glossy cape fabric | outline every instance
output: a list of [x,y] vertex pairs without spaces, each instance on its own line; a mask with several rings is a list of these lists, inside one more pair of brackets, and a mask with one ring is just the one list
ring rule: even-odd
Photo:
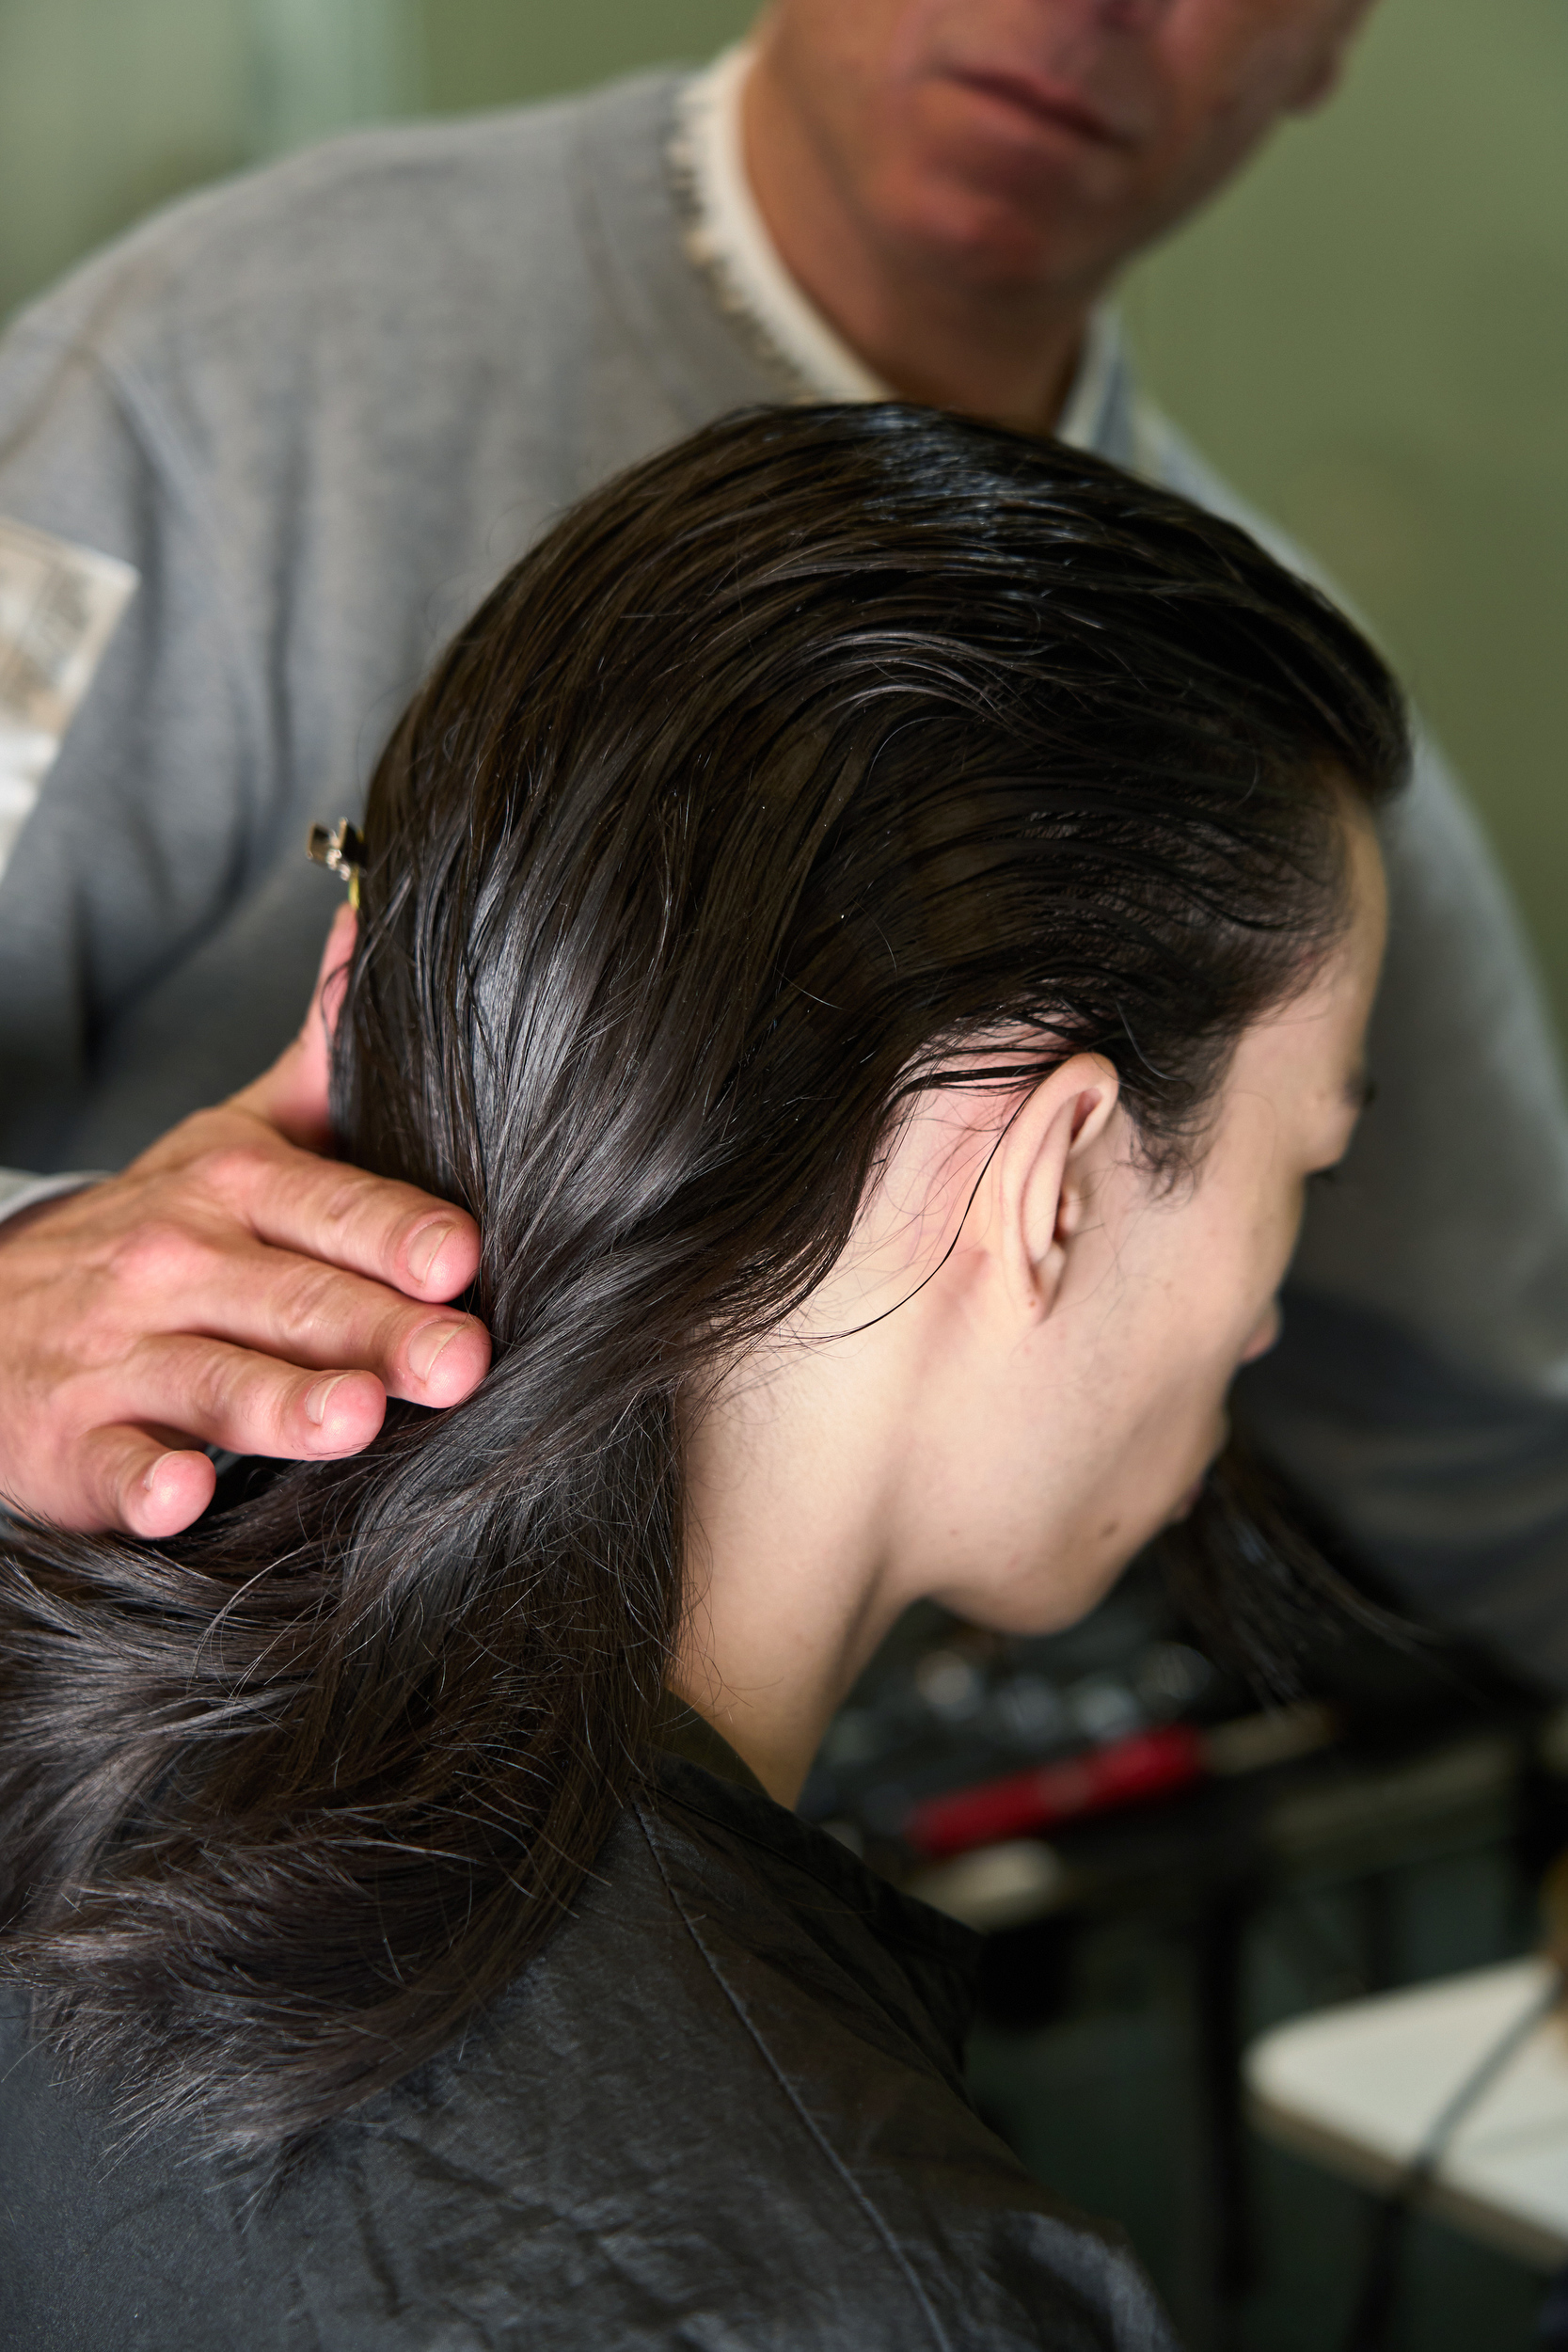
[[878,1881],[840,1847],[751,1788],[677,1755],[660,1756],[654,1788],[619,1820],[572,1915],[498,2010],[435,2064],[320,2135],[281,2181],[222,2171],[156,2141],[117,2155],[104,2106],[63,2082],[10,2000],[0,2033],[0,2339],[8,2352],[1170,2352],[1175,2339],[1121,2238],[1052,2200],[980,2122],[963,2096],[959,2061],[975,1938]]

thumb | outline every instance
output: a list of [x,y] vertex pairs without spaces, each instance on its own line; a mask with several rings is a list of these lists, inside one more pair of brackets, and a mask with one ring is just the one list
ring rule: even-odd
[[268,1071],[232,1098],[235,1105],[259,1116],[301,1148],[322,1152],[329,1151],[333,1142],[329,1104],[331,1046],[357,933],[357,918],[353,907],[344,904],[335,917],[326,941],[313,993],[300,1032]]

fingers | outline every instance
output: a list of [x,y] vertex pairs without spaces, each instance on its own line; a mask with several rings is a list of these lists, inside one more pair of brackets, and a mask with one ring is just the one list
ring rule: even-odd
[[348,911],[333,928],[306,1028],[271,1072],[230,1104],[186,1120],[116,1177],[0,1228],[0,1491],[23,1514],[75,1529],[119,1527],[152,1539],[189,1525],[210,1502],[215,1475],[195,1440],[246,1454],[325,1459],[362,1448],[381,1425],[388,1395],[439,1408],[467,1397],[488,1371],[491,1343],[477,1319],[447,1305],[476,1278],[481,1248],[473,1218],[420,1189],[331,1161],[308,1147],[327,1142],[328,1047],[335,990],[354,944]]
[[449,1300],[474,1280],[481,1258],[478,1227],[464,1211],[413,1186],[293,1148],[236,1100],[221,1113],[206,1114],[201,1127],[210,1148],[194,1152],[181,1173],[193,1193],[202,1191],[223,1216],[276,1248],[390,1286],[410,1297],[434,1302]]
[[290,1356],[243,1343],[240,1319],[231,1320],[223,1340],[180,1332],[150,1335],[94,1391],[94,1417],[168,1425],[235,1453],[319,1457],[357,1450],[380,1429],[387,1395],[436,1408],[451,1407],[473,1392],[488,1369],[491,1344],[483,1327],[471,1317],[430,1316],[411,1308],[381,1315],[382,1294],[368,1285],[353,1285],[372,1299],[373,1330],[349,1313],[339,1322],[331,1316],[296,1337]]
[[300,1153],[269,1160],[256,1169],[249,1218],[259,1236],[276,1247],[356,1273],[420,1300],[446,1301],[472,1282],[479,1268],[480,1246],[477,1225],[464,1212],[405,1184]]
[[89,1403],[94,1412],[124,1415],[84,1429],[66,1452],[55,1476],[9,1501],[24,1514],[79,1533],[116,1527],[148,1540],[161,1540],[193,1525],[212,1501],[217,1474],[208,1454],[188,1444],[191,1438],[237,1454],[293,1459],[333,1459],[359,1452],[375,1436],[384,1420],[386,1392],[374,1375],[356,1370],[303,1371],[245,1349],[183,1334],[148,1341],[120,1373],[112,1398],[102,1387]]
[[337,1458],[361,1450],[381,1428],[387,1396],[380,1382],[368,1371],[349,1369],[304,1370],[241,1347],[177,1333],[144,1343],[117,1383],[119,1417],[145,1424],[153,1399],[158,1422],[169,1422],[189,1437],[233,1453],[298,1459]]
[[268,1072],[231,1100],[230,1109],[261,1124],[295,1148],[259,1155],[245,1200],[237,1201],[260,1236],[278,1247],[338,1264],[426,1300],[449,1300],[474,1279],[479,1264],[479,1231],[467,1214],[410,1185],[392,1183],[318,1156],[331,1150],[329,1088],[331,1041],[357,933],[357,916],[347,905],[340,910],[328,934],[311,1002],[299,1035]]
[[[490,1365],[490,1337],[477,1318],[451,1308],[411,1300],[399,1291],[315,1259],[270,1248],[224,1229],[193,1234],[147,1226],[127,1238],[116,1254],[112,1275],[120,1292],[118,1321],[141,1351],[140,1365],[167,1360],[145,1343],[171,1329],[254,1352],[300,1370],[322,1371],[356,1367],[369,1373],[392,1395],[431,1406],[450,1406],[472,1393]],[[181,1416],[137,1397],[130,1408],[137,1420],[148,1410],[189,1427]]]
[[444,1318],[427,1321],[411,1333],[403,1359],[406,1371],[401,1370],[395,1358],[382,1375],[390,1396],[442,1408],[462,1402],[479,1387],[490,1366],[492,1349],[489,1332],[476,1318],[465,1317],[455,1323]]
[[[68,1474],[17,1501],[28,1515],[77,1533],[117,1528],[150,1541],[163,1540],[194,1524],[213,1500],[217,1473],[209,1455],[189,1444],[192,1438],[234,1453],[290,1458],[338,1458],[360,1450],[375,1434],[384,1419],[385,1397],[379,1382],[361,1372],[301,1373],[248,1351],[178,1336],[142,1349],[119,1400],[127,1417],[87,1429],[68,1453]],[[145,1398],[156,1399],[157,1423],[132,1419]],[[177,1426],[160,1427],[167,1415]]]
[[178,1435],[132,1426],[107,1426],[92,1429],[71,1450],[66,1476],[47,1479],[22,1495],[8,1484],[0,1488],[0,1501],[19,1515],[70,1533],[96,1534],[112,1528],[153,1542],[176,1534],[194,1523],[210,1503],[216,1485],[215,1466],[205,1453],[183,1448]]
[[159,1448],[155,1460],[142,1474],[121,1489],[117,1515],[120,1523],[148,1541],[160,1541],[184,1531],[198,1520],[212,1502],[216,1484],[216,1467],[206,1454],[193,1450],[165,1451]]
[[94,1430],[80,1445],[74,1465],[73,1494],[50,1515],[55,1524],[75,1532],[92,1532],[114,1526],[148,1541],[161,1541],[193,1525],[212,1501],[217,1477],[214,1465],[204,1452],[176,1448],[145,1429],[129,1426],[109,1426]]

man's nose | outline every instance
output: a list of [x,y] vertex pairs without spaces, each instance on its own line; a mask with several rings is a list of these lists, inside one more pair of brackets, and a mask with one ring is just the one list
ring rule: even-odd
[[1033,11],[1044,28],[1069,40],[1110,34],[1135,38],[1152,32],[1181,0],[1033,0]]

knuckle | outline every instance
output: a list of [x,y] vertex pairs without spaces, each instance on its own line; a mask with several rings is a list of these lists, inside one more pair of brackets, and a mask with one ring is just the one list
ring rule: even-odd
[[339,1269],[316,1260],[298,1260],[278,1274],[273,1303],[279,1328],[297,1338],[320,1336],[341,1322],[348,1279]]
[[224,1136],[205,1143],[186,1164],[186,1174],[201,1190],[226,1203],[231,1203],[248,1193],[255,1172],[258,1154],[253,1141]]
[[364,1216],[368,1203],[374,1200],[384,1189],[384,1180],[365,1176],[361,1172],[330,1163],[323,1163],[328,1173],[324,1194],[324,1213],[330,1220],[346,1221]]
[[287,1383],[284,1370],[225,1346],[194,1349],[188,1359],[184,1385],[188,1411],[200,1430],[232,1441],[244,1437],[254,1442],[271,1434],[278,1416],[275,1391]]
[[190,1279],[198,1248],[188,1232],[168,1216],[150,1215],[142,1218],[116,1239],[107,1254],[103,1270],[116,1291],[139,1296],[145,1294],[165,1295],[182,1288]]
[[373,1240],[385,1216],[381,1183],[352,1171],[334,1169],[328,1182],[324,1185],[319,1201],[319,1215],[324,1233],[336,1237],[354,1232],[363,1240]]

